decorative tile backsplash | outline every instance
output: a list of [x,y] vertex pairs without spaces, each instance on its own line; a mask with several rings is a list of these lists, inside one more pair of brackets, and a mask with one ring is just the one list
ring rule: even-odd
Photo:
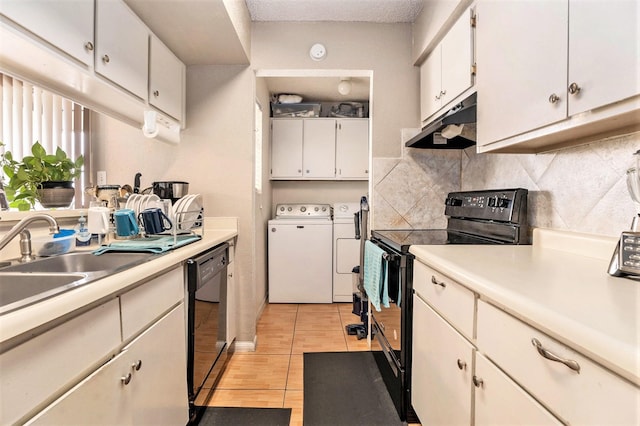
[[640,149],[640,132],[598,141],[587,145],[541,154],[477,154],[474,146],[464,150],[434,150],[405,148],[402,158],[374,158],[373,170],[374,192],[372,197],[373,223],[372,229],[399,228],[441,228],[446,226],[446,219],[443,214],[446,195],[449,191],[522,187],[529,189],[529,223],[534,226],[613,236],[628,228],[636,211],[626,187],[626,170],[635,164],[631,154]]

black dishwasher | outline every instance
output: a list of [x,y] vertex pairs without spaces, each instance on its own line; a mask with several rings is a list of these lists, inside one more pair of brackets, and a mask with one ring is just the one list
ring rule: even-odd
[[190,423],[196,423],[212,394],[214,388],[225,365],[227,356],[227,270],[229,243],[222,243],[188,260],[186,264],[187,290],[187,379],[189,398]]

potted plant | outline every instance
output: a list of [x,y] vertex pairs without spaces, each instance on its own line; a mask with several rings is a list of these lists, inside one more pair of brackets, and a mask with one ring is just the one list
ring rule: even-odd
[[1,163],[5,174],[9,180],[5,187],[5,191],[12,207],[16,207],[20,210],[28,210],[34,207],[37,200],[44,208],[67,207],[71,204],[75,191],[73,187],[73,180],[79,176],[84,162],[83,156],[79,156],[75,161],[68,157],[64,150],[58,147],[55,154],[48,154],[38,141],[31,148],[32,155],[23,157],[21,161],[14,160],[11,152],[4,152]]

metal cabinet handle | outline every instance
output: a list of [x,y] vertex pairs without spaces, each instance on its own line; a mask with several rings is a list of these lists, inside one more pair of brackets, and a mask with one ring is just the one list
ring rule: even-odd
[[446,90],[441,90],[440,95],[442,96],[446,95],[447,91],[446,93]]
[[156,89],[153,93],[154,97],[157,97],[155,98],[159,97],[159,91],[157,90]]
[[435,96],[435,100],[440,100],[441,95],[440,94]]
[[465,370],[467,365],[466,362],[462,361],[461,359],[457,359],[457,365],[460,370]]
[[92,51],[94,50],[94,46],[92,42],[86,42],[84,46],[87,51]]
[[446,286],[446,284],[444,282],[440,281],[438,281],[434,275],[432,275],[431,280],[432,284],[440,286],[443,288],[447,287]]
[[132,377],[131,373],[129,373],[125,376],[121,377],[121,381],[123,385],[128,385],[130,382],[132,378]]
[[138,360],[132,364],[132,369],[136,370],[134,371],[139,371],[141,369],[142,365],[142,360]]
[[568,88],[569,93],[573,95],[578,94],[581,90],[577,83],[574,82],[570,84]]
[[479,388],[483,386],[483,379],[480,378],[474,375],[472,378],[472,381],[475,387]]
[[109,63],[110,59],[108,55],[105,54],[102,59],[105,64],[108,63]]
[[539,340],[535,338],[532,338],[532,343],[540,355],[547,359],[555,362],[559,362],[565,365],[572,370],[576,371],[578,374],[580,371],[580,366],[577,361],[565,359],[558,356],[554,354],[548,350],[544,348]]
[[560,99],[555,93],[554,93],[550,95],[548,101],[553,104],[557,103]]

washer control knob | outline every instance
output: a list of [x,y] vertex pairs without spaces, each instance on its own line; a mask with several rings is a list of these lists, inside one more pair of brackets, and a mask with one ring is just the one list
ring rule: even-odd
[[293,210],[291,206],[290,205],[287,209],[287,211],[291,212]]
[[314,209],[315,212],[318,212],[319,211],[319,207],[316,206]]
[[304,213],[305,211],[306,213],[307,208],[304,206],[303,205],[300,209],[300,211]]

